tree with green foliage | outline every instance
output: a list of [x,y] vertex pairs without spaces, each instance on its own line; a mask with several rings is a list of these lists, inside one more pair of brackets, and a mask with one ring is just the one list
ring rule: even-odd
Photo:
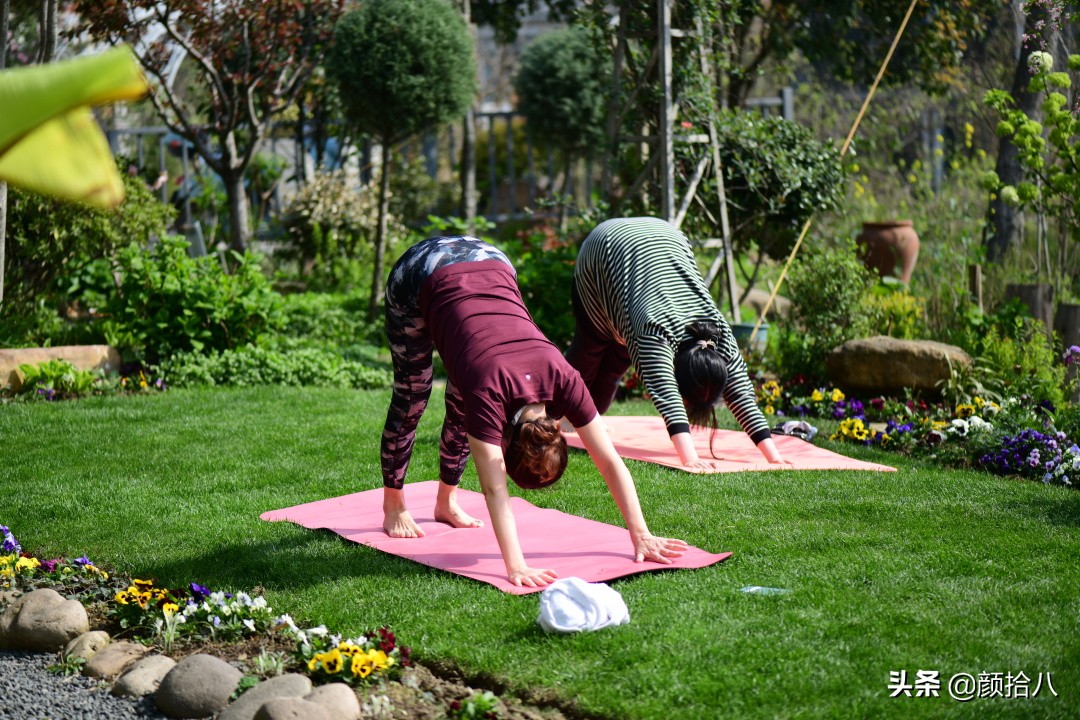
[[374,0],[343,16],[337,28],[327,64],[329,74],[338,84],[347,118],[358,130],[375,138],[382,145],[378,222],[369,313],[374,319],[382,293],[386,250],[390,171],[389,155],[394,145],[423,131],[460,117],[474,98],[476,74],[472,40],[462,17],[447,0]]
[[[296,100],[331,34],[344,0],[265,0],[261,2],[207,2],[201,0],[78,0],[74,6],[83,15],[82,29],[95,38],[116,44],[133,37],[140,40],[135,49],[144,71],[154,80],[151,100],[167,127],[187,140],[224,183],[228,203],[230,243],[235,250],[244,251],[252,234],[249,201],[243,185],[245,172],[255,156],[273,121]],[[170,72],[174,55],[184,54],[194,71],[192,87],[174,86]]]
[[518,109],[525,117],[534,138],[541,143],[557,150],[562,156],[567,182],[571,162],[604,142],[604,125],[607,107],[607,60],[601,57],[584,28],[571,27],[542,35],[530,44],[521,57],[520,67],[513,83],[518,97]]

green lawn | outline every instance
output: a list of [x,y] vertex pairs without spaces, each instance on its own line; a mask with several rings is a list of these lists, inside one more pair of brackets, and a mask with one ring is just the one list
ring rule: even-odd
[[[644,574],[614,583],[632,611],[629,626],[576,636],[549,636],[536,627],[538,596],[515,596],[287,523],[262,523],[262,511],[380,486],[378,445],[387,392],[265,389],[174,391],[162,395],[0,406],[0,524],[9,525],[27,548],[47,554],[88,555],[127,572],[173,585],[195,580],[216,588],[249,589],[261,584],[273,608],[347,634],[389,623],[421,659],[450,661],[472,677],[491,676],[517,690],[542,689],[586,713],[618,718],[807,717],[1078,717],[1080,710],[1080,495],[1077,491],[938,467],[851,445],[844,452],[899,467],[898,473],[784,471],[703,477],[631,462],[651,529],[713,551],[734,551],[726,563],[700,570]],[[567,475],[553,491],[526,493],[532,503],[619,524],[618,512],[586,455],[574,452]],[[949,698],[945,685],[955,673],[1022,673],[1032,679],[1051,671],[1057,699],[1044,687],[1038,699],[977,699],[964,704]],[[941,698],[889,698],[890,671],[939,670]],[[421,425],[410,480],[436,477],[439,396]],[[787,595],[763,596],[739,592],[747,584],[787,588]],[[641,403],[616,407],[618,412],[652,412]],[[478,490],[471,466],[463,486]]]

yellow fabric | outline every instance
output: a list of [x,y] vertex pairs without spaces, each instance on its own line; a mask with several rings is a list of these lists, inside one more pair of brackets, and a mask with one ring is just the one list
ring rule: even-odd
[[96,56],[47,65],[18,68],[0,72],[0,130],[0,180],[34,191],[82,201],[103,207],[115,206],[123,200],[123,185],[106,141],[89,108],[94,105],[142,98],[150,89],[134,57],[126,47],[119,47]]

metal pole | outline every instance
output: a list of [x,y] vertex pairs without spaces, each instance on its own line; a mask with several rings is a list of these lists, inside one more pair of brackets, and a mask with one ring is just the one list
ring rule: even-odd
[[671,0],[658,0],[658,13],[659,71],[662,88],[661,104],[659,116],[658,143],[661,203],[661,217],[669,222],[674,220],[674,184],[673,171],[674,163],[673,134],[674,114],[672,78],[671,13]]

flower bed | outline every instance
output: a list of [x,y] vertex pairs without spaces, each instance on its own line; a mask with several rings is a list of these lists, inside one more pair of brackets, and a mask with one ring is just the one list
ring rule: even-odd
[[[67,597],[81,601],[112,635],[155,647],[172,657],[207,651],[239,662],[247,672],[237,689],[238,694],[256,685],[261,678],[288,672],[306,673],[315,683],[346,682],[360,692],[366,716],[377,717],[451,717],[532,718],[539,716],[538,711],[510,698],[500,699],[489,691],[477,691],[461,683],[439,679],[426,669],[413,667],[410,647],[401,646],[391,628],[383,627],[348,638],[330,632],[324,625],[302,628],[287,614],[275,614],[262,595],[214,590],[194,582],[182,588],[166,588],[149,579],[127,578],[103,569],[86,557],[43,559],[25,550],[8,527],[0,525],[0,613],[13,599],[12,591],[26,593],[39,588],[51,588]],[[64,657],[49,669],[63,675],[80,672],[85,659]],[[544,714],[555,719],[563,715],[549,708]],[[400,683],[405,667],[413,674]]]
[[[950,465],[978,467],[997,474],[1037,479],[1043,482],[1073,486],[1080,480],[1080,448],[1057,424],[1072,425],[1075,421],[1076,407],[1059,409],[1047,401],[1037,402],[1025,395],[1004,397],[998,401],[975,395],[953,405],[910,397],[904,399],[876,397],[865,400],[849,397],[838,388],[812,385],[805,377],[797,377],[785,384],[772,380],[757,383],[757,399],[764,413],[769,416],[819,418],[839,422],[829,440],[860,444],[908,454],[924,453]],[[1080,355],[1080,348],[1070,349],[1065,356],[1066,362]]]

